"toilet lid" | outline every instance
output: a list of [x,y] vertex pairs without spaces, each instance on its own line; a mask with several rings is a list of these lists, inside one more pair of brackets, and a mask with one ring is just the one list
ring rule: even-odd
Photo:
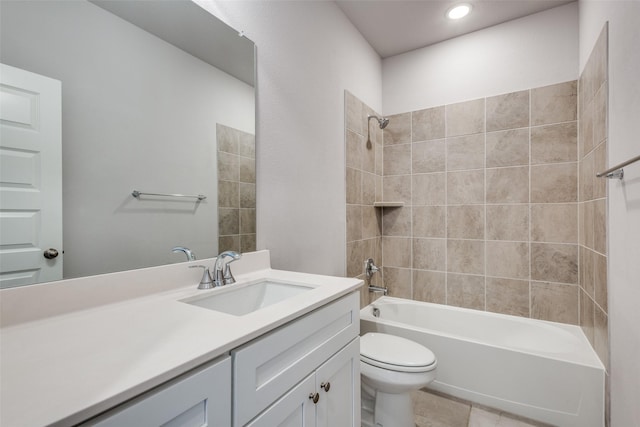
[[404,372],[419,372],[428,371],[435,368],[436,358],[434,354],[427,348],[413,341],[400,337],[392,335],[380,333],[367,333],[360,338],[360,348],[361,360],[366,363],[386,369]]

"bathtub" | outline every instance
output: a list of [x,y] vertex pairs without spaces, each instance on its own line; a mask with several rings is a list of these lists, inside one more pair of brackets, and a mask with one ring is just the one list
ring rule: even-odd
[[[422,344],[434,352],[438,363],[436,379],[428,388],[463,399],[556,426],[600,427],[604,425],[604,392],[605,370],[580,328],[576,326],[389,297],[383,297],[361,310],[361,333],[379,332],[402,336]],[[379,317],[374,316],[374,307],[378,313]]]

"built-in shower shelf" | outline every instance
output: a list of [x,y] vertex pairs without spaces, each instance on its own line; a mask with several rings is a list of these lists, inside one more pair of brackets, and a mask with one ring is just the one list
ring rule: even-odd
[[395,202],[392,201],[388,202],[376,202],[374,203],[374,207],[402,207],[404,206],[404,202],[398,201],[400,202]]

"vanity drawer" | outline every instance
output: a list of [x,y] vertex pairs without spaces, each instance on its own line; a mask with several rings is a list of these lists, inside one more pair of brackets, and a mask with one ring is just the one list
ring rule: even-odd
[[233,426],[243,426],[348,343],[359,334],[359,299],[357,293],[353,293],[314,311],[301,318],[283,326],[268,334],[232,351],[234,377],[233,398]]

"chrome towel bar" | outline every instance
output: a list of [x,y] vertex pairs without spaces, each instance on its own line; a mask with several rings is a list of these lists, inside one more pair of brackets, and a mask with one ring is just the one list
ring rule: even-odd
[[138,198],[141,196],[145,195],[154,196],[171,197],[182,198],[195,198],[199,201],[206,199],[206,196],[200,194],[198,195],[171,194],[161,193],[157,193],[141,192],[137,190],[133,190],[133,192],[131,193],[133,197]]
[[608,169],[602,172],[596,174],[596,177],[600,178],[601,177],[605,177],[610,179],[615,178],[619,179],[623,179],[624,175],[624,172],[622,168],[628,165],[640,160],[640,154],[626,161]]

